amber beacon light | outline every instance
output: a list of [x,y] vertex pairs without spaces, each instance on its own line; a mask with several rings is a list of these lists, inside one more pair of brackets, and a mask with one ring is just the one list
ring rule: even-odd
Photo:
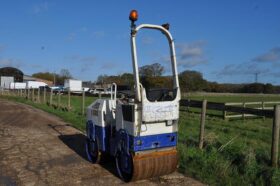
[[133,22],[137,21],[138,17],[138,12],[135,10],[133,10],[130,12],[129,19]]

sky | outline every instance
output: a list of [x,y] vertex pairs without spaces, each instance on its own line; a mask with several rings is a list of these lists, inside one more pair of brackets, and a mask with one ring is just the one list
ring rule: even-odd
[[[52,1],[28,0],[24,1],[6,0],[1,0],[0,13],[0,67],[11,66],[19,68],[26,74],[31,75],[37,72],[52,72],[59,73],[61,69],[68,69],[75,78],[87,81],[94,81],[100,75],[119,75],[126,72],[132,73],[132,66],[130,44],[130,22],[128,18],[130,10],[136,9],[139,14],[137,25],[144,23],[159,24],[169,23],[176,47],[178,71],[193,70],[201,72],[206,80],[222,83],[250,83],[255,82],[256,73],[258,82],[280,85],[280,0],[236,0],[232,1],[216,0],[211,1],[201,0],[122,0],[100,1],[90,0],[76,1],[68,0]],[[137,49],[140,66],[157,62],[164,66],[166,75],[170,74],[170,67],[168,45],[166,38],[158,31],[141,30],[137,36]]]

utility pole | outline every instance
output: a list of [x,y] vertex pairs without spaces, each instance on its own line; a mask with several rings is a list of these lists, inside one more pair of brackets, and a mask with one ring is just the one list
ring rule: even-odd
[[260,73],[261,72],[256,72],[255,75],[255,83],[258,83],[258,76]]
[[54,70],[53,77],[53,83],[55,87],[56,84],[56,75]]

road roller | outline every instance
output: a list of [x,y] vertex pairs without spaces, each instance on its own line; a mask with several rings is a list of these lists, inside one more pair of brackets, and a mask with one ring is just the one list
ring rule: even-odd
[[[131,49],[134,80],[134,85],[133,94],[128,96],[117,96],[117,86],[114,82],[111,87],[111,97],[105,98],[100,98],[93,102],[87,109],[86,138],[86,153],[89,160],[93,163],[98,163],[106,156],[110,155],[115,161],[116,167],[119,177],[126,182],[156,177],[174,172],[177,168],[178,160],[177,148],[178,136],[179,103],[180,99],[180,90],[177,69],[174,41],[169,31],[169,24],[160,25],[146,24],[142,24],[137,27],[135,23],[138,18],[138,14],[136,10],[132,10],[129,17],[131,24]],[[141,84],[139,75],[136,46],[136,38],[138,31],[141,30],[153,30],[160,31],[167,38],[170,50],[170,58],[172,73],[172,88],[166,89],[154,89],[146,88]]]

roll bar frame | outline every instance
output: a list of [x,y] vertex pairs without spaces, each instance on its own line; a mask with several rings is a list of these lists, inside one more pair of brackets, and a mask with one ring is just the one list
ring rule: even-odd
[[168,40],[170,52],[171,61],[173,77],[173,87],[174,89],[179,88],[178,74],[177,69],[176,55],[175,50],[175,46],[174,41],[170,32],[162,26],[158,25],[148,24],[142,24],[136,27],[134,24],[131,24],[131,47],[132,59],[134,76],[135,86],[135,99],[139,102],[141,102],[140,85],[139,75],[138,64],[137,54],[136,43],[136,38],[137,32],[141,29],[149,29],[158,30],[162,32],[166,37]]

